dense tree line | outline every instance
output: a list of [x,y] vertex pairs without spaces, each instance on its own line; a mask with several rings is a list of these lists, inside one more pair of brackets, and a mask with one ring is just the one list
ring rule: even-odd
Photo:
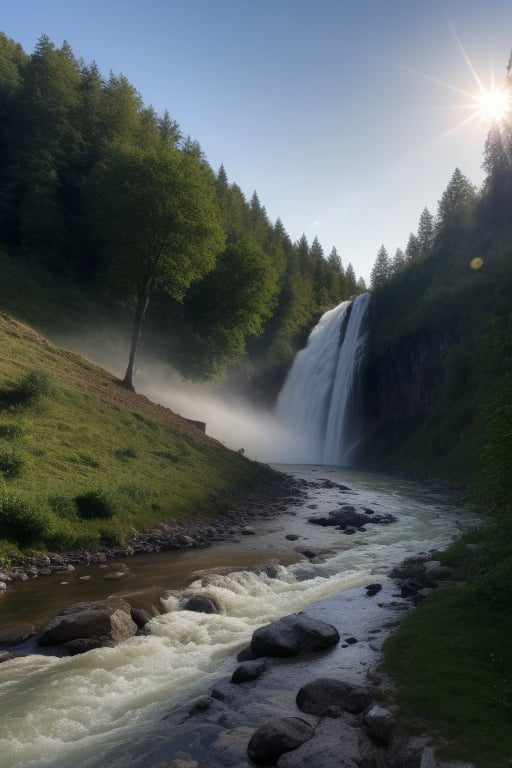
[[0,32],[0,242],[9,257],[28,267],[36,262],[52,274],[122,303],[134,315],[132,348],[125,383],[131,386],[138,342],[146,315],[153,342],[187,375],[216,377],[242,359],[246,369],[273,370],[278,379],[321,312],[365,288],[349,263],[345,269],[335,248],[327,257],[316,237],[310,245],[305,236],[293,244],[279,218],[272,224],[256,193],[247,201],[239,186],[229,181],[224,166],[214,173],[197,142],[183,136],[178,123],[166,112],[162,117],[143,103],[142,98],[123,75],[104,78],[95,65],[76,59],[68,43],[58,48],[43,34],[30,56],[21,47]]
[[[437,401],[406,429],[396,430],[396,424],[388,435],[387,451],[391,457],[396,450],[430,471],[467,482],[485,505],[500,517],[501,525],[510,524],[512,489],[510,458],[512,454],[511,322],[512,314],[512,126],[508,119],[492,125],[483,152],[483,167],[487,175],[481,189],[476,189],[459,169],[455,170],[439,202],[435,218],[424,208],[416,233],[410,235],[406,250],[390,259],[384,246],[379,250],[372,274],[372,338],[370,355],[374,360],[413,335],[449,328],[453,343],[444,361],[444,380]],[[401,445],[392,447],[392,431],[400,437]]]

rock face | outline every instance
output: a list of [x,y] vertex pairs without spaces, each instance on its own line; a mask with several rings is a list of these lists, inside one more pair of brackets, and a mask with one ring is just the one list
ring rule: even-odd
[[355,714],[362,712],[370,703],[372,698],[369,692],[362,687],[333,679],[321,677],[309,682],[299,690],[296,700],[298,708],[303,712],[314,715],[322,715],[327,708],[335,706],[342,710]]
[[263,723],[254,733],[249,742],[247,750],[248,755],[252,762],[259,766],[275,766],[281,755],[295,749],[313,737],[314,731],[310,724],[300,718],[294,717],[284,717]]
[[[76,646],[73,652],[80,652],[95,647],[114,644],[127,639],[136,633],[137,627],[130,614],[130,605],[120,597],[113,597],[102,601],[77,603],[66,608],[49,622],[39,639],[39,644],[49,646],[73,642]],[[88,641],[79,643],[75,641]]]
[[253,634],[250,646],[250,651],[253,658],[270,657],[288,657],[320,651],[339,643],[340,635],[334,626],[303,614],[293,614],[282,618],[277,621],[256,630]]

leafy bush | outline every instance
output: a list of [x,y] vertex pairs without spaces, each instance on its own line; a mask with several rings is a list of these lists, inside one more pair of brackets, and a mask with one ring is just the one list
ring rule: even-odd
[[31,406],[43,396],[49,394],[51,390],[52,377],[47,371],[41,370],[32,370],[25,375],[18,383],[0,393],[0,399],[5,405],[13,407],[20,406]]
[[115,455],[117,459],[124,460],[131,458],[137,458],[137,453],[135,449],[131,448],[124,449],[116,450]]
[[77,506],[79,515],[83,519],[111,519],[114,515],[116,510],[114,502],[108,494],[102,490],[92,490],[75,497],[75,502]]
[[22,427],[16,424],[8,424],[0,425],[0,438],[7,440],[14,440],[18,438],[22,435],[23,431]]
[[121,546],[123,543],[123,538],[121,534],[117,530],[108,528],[102,528],[99,532],[101,546],[108,547],[112,547]]
[[37,543],[43,542],[47,534],[51,533],[53,520],[50,512],[31,499],[7,495],[0,497],[0,537],[15,542],[22,548]]
[[22,456],[13,451],[0,451],[0,476],[6,479],[11,479],[20,476],[23,470],[24,464],[25,462]]

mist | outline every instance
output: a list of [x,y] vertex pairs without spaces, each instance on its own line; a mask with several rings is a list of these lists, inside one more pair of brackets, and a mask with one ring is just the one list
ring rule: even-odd
[[[134,381],[137,393],[144,395],[154,402],[163,405],[182,417],[206,423],[206,433],[231,449],[243,452],[247,457],[261,462],[282,464],[309,463],[307,440],[293,433],[278,421],[270,410],[255,406],[241,393],[234,393],[218,383],[195,382],[183,379],[178,372],[169,365],[141,353]],[[86,336],[62,335],[57,339],[58,343],[74,351],[122,380],[127,365],[129,348],[129,337],[120,331],[109,329],[95,330]]]

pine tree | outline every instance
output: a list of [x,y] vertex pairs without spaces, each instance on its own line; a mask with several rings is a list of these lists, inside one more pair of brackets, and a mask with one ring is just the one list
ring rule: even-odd
[[429,211],[427,207],[425,207],[420,216],[417,235],[419,250],[419,255],[424,258],[430,256],[435,239],[435,233],[434,220],[432,215]]
[[370,275],[371,285],[372,290],[378,289],[380,287],[386,282],[391,274],[391,262],[387,250],[383,244],[379,249],[379,250]]

